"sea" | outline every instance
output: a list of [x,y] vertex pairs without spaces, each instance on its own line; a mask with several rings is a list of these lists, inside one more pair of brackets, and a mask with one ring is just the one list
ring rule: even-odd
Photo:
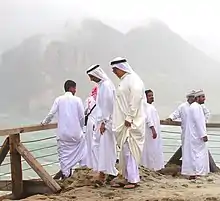
[[[50,175],[55,175],[59,170],[59,165],[57,153],[56,138],[56,129],[51,129],[53,130],[48,130],[21,134],[21,140],[26,148],[29,150],[36,159],[46,170]],[[172,126],[165,126],[161,125],[161,133],[163,140],[163,150],[166,163],[180,146],[180,127]],[[40,124],[42,118],[27,118],[15,117],[13,119],[5,114],[0,114],[0,129],[3,129],[16,127],[33,125]],[[220,139],[220,129],[208,129],[209,142],[208,143],[209,149],[216,163],[216,164],[220,166],[220,145],[219,147]],[[11,178],[10,171],[11,173],[10,160],[9,154],[0,166],[0,180],[10,180]],[[23,177],[25,179],[30,179],[39,178],[37,174],[30,167],[25,161],[26,160],[22,159]],[[6,137],[0,137],[0,146],[1,146]]]

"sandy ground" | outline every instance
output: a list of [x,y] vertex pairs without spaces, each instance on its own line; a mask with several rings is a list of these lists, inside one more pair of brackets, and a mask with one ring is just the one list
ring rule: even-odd
[[220,174],[211,174],[206,177],[199,178],[195,181],[190,181],[180,176],[178,172],[179,167],[169,167],[159,173],[153,172],[148,170],[144,168],[140,168],[141,174],[141,179],[140,186],[135,189],[126,190],[121,188],[115,189],[107,185],[103,187],[97,188],[93,187],[94,173],[87,169],[80,169],[76,170],[71,178],[65,180],[60,183],[63,187],[63,191],[57,195],[37,195],[24,199],[26,201],[37,201],[41,200],[52,201],[70,201],[74,200],[79,201],[105,201],[109,200],[120,201],[181,201],[220,201]]

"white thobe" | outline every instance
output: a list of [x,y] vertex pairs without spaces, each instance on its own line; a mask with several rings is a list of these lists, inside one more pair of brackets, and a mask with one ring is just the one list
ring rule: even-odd
[[204,113],[201,105],[196,102],[195,102],[191,104],[188,117],[187,126],[187,135],[185,135],[184,148],[184,152],[182,162],[182,168],[181,173],[184,175],[191,175],[189,176],[198,175],[205,175],[209,173],[210,172],[209,163],[209,157],[208,152],[207,143],[203,141],[203,137],[207,136],[206,131],[206,125]]
[[[116,142],[115,135],[112,130],[112,122],[113,104],[115,97],[115,90],[114,86],[111,81],[107,79],[108,80],[103,80],[98,83],[98,91],[96,103],[96,129],[94,137],[94,141],[95,145],[93,151],[94,149],[94,154],[97,154],[97,146],[98,148],[98,163],[94,166],[96,166],[98,171],[107,174],[117,176],[118,172],[115,166],[117,158],[116,146]],[[100,131],[100,127],[102,123],[103,121],[105,124],[105,128],[106,128],[105,132],[101,135]]]
[[87,100],[86,112],[87,114],[90,113],[88,117],[88,120],[86,128],[86,135],[87,151],[86,164],[88,168],[92,168],[94,167],[93,156],[93,151],[92,147],[94,143],[93,140],[94,131],[95,121],[95,110],[96,108],[93,109],[91,113],[90,112],[92,108],[93,108],[96,103],[95,98],[94,100],[93,96],[90,96]]
[[[122,77],[117,91],[116,100],[114,106],[113,127],[116,132],[116,137],[118,145],[121,149],[119,162],[119,166],[120,170],[127,180],[131,183],[136,183],[140,181],[139,174],[137,168],[141,161],[141,159],[145,137],[145,113],[146,103],[145,90],[144,85],[142,81],[136,73],[132,73],[130,74],[126,74]],[[130,128],[127,128],[124,124],[126,120],[132,123]],[[127,152],[131,152],[128,154]]]
[[[164,158],[163,151],[161,134],[160,127],[160,120],[159,115],[154,105],[147,103],[146,116],[146,121],[145,140],[144,147],[142,157],[142,165],[147,168],[156,171],[161,169],[164,168]],[[157,134],[157,138],[153,140],[153,136],[152,132],[151,127],[154,127]]]
[[87,148],[85,138],[83,133],[84,119],[84,109],[82,101],[79,97],[73,96],[71,92],[66,92],[65,94],[55,99],[54,103],[49,113],[43,121],[42,124],[48,124],[52,119],[57,112],[58,116],[57,140],[58,148],[58,155],[60,163],[62,173],[66,176],[70,176],[70,169],[78,163],[81,165],[85,165],[85,163]]

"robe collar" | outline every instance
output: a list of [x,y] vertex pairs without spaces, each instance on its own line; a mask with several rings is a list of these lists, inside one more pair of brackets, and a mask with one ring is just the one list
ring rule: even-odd
[[72,95],[72,96],[74,95],[70,92],[65,92],[65,95],[69,96]]
[[125,78],[128,74],[129,74],[131,73],[126,73],[119,79],[121,80]]

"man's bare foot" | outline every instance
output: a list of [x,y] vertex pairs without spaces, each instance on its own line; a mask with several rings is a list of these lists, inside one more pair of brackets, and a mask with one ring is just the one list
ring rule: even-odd
[[133,189],[139,186],[137,183],[129,183],[123,187],[125,188],[123,189]]

